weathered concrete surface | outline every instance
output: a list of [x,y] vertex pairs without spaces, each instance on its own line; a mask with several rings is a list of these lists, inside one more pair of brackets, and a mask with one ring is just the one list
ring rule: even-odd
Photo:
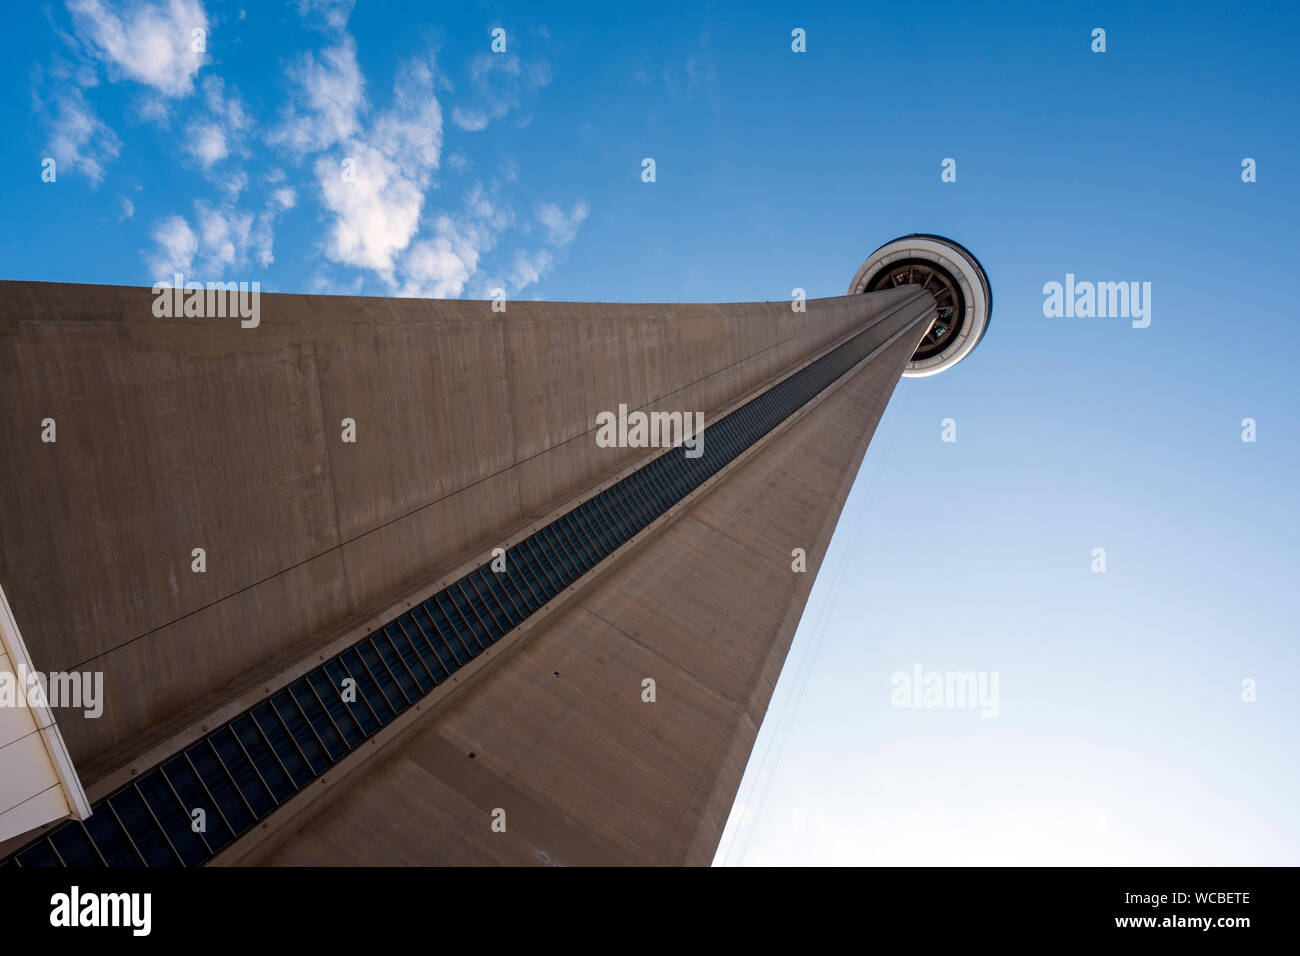
[[[732,470],[661,532],[649,536],[610,574],[557,613],[513,653],[486,669],[406,742],[260,860],[271,865],[710,864],[757,733],[832,532],[874,430],[908,359],[925,330],[923,323],[846,379],[820,403]],[[791,549],[807,549],[809,574],[792,573]],[[642,680],[656,680],[657,702],[642,702]],[[492,832],[493,812],[506,811],[506,833]]]
[[[125,761],[161,725],[240,688],[252,672],[367,614],[472,553],[486,558],[500,533],[626,464],[640,449],[597,449],[592,434],[596,412],[618,408],[712,411],[781,372],[908,293],[809,301],[807,313],[792,313],[789,303],[698,305],[619,305],[518,302],[501,315],[482,302],[262,295],[260,326],[243,330],[236,319],[155,319],[149,289],[0,281],[0,574],[34,660],[43,670],[103,670],[106,710],[98,721],[61,709],[58,721],[86,786]],[[356,419],[357,444],[340,441],[343,418]],[[192,548],[206,549],[207,572],[191,572]],[[42,421],[56,421],[57,443],[42,443]]]

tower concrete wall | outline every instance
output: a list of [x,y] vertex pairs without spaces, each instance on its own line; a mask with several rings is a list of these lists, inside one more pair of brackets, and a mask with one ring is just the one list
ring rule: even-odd
[[[617,407],[710,412],[790,370],[819,349],[909,295],[902,289],[873,296],[810,300],[800,314],[788,302],[703,305],[635,305],[511,302],[505,314],[491,312],[489,303],[265,294],[256,329],[231,318],[156,318],[150,289],[0,281],[0,578],[36,665],[45,670],[102,670],[105,708],[99,720],[63,709],[57,716],[71,755],[88,786],[184,718],[236,693],[274,662],[293,659],[472,554],[488,557],[495,538],[628,464],[640,450],[598,448],[593,438],[596,412]],[[345,417],[357,423],[354,445],[340,438]],[[206,571],[191,571],[195,547],[205,549]],[[42,442],[45,420],[54,420],[56,442]]]

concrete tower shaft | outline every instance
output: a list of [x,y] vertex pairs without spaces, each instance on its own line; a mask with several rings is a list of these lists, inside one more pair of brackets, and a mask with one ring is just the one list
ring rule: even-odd
[[[226,318],[159,319],[147,289],[0,282],[0,479],[22,505],[0,513],[0,579],[36,665],[47,671],[97,670],[104,680],[102,719],[62,710],[57,722],[93,812],[88,820],[0,843],[25,866],[99,856],[113,863],[706,863],[711,859],[772,690],[855,473],[899,376],[935,336],[937,279],[789,306],[788,302],[651,306],[512,302],[506,315],[483,303],[266,294],[256,328]],[[600,415],[624,407],[647,413],[704,415],[701,448],[609,447],[597,440]],[[205,800],[228,830],[196,841],[185,820]],[[40,443],[40,423],[57,421],[58,443]],[[496,808],[509,815],[508,836],[490,827]],[[339,696],[345,676],[361,688],[357,699]],[[205,571],[192,570],[193,548],[205,549]],[[953,283],[979,279],[953,267]]]

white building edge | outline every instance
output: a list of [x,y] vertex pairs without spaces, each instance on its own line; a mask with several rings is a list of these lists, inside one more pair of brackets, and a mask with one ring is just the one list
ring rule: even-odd
[[0,842],[55,821],[67,818],[86,819],[91,813],[89,803],[56,723],[53,712],[42,700],[30,702],[20,675],[32,675],[35,670],[4,592],[0,587],[0,681],[8,682],[15,693],[0,698]]

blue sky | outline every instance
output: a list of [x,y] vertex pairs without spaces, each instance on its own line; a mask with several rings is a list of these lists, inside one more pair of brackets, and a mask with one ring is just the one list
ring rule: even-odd
[[[958,369],[900,385],[847,505],[757,744],[719,863],[1300,863],[1295,565],[1296,375],[1275,356],[1288,346],[1297,245],[1295,6],[937,3],[920,13],[867,4],[657,4],[645,6],[498,4],[127,2],[15,6],[0,44],[7,140],[1,153],[0,278],[150,285],[178,268],[197,279],[260,280],[263,290],[479,297],[500,286],[512,297],[609,301],[738,301],[842,294],[863,258],[888,238],[915,231],[949,234],[975,252],[990,274],[995,302],[989,335]],[[999,715],[891,707],[891,674],[924,669],[999,673]],[[1078,279],[1152,283],[1152,325],[1136,330],[1124,319],[1044,317],[1043,283]],[[365,192],[337,188],[347,157],[372,172]],[[957,159],[957,182],[940,182],[942,158]],[[793,28],[807,30],[807,53],[790,50]],[[490,52],[495,27],[506,29],[506,54]],[[942,419],[956,420],[957,442],[940,441]],[[642,158],[656,159],[656,182],[641,182]],[[1243,157],[1257,161],[1257,182],[1241,181]],[[1106,573],[1092,572],[1093,548],[1106,549]],[[1090,50],[1095,27],[1106,29],[1106,53]],[[1257,421],[1257,442],[1240,440],[1246,417]],[[1257,701],[1241,701],[1245,678],[1256,680]],[[55,159],[56,181],[42,182],[44,158]]]

